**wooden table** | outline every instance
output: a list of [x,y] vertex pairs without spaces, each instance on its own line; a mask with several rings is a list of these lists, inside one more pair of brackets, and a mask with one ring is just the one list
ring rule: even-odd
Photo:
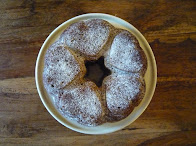
[[[0,101],[0,144],[4,145],[9,144],[22,144],[45,145],[49,144],[64,145],[62,144],[79,145],[83,144],[94,145],[129,145],[142,144],[140,145],[152,144],[156,145],[163,144],[180,144],[184,145],[189,144],[193,145],[196,144],[196,1],[183,1],[179,0],[169,1],[146,1],[142,0],[136,1],[131,0],[115,1],[89,1],[85,0],[81,1],[29,0],[2,0],[0,3]],[[71,18],[78,15],[91,12],[98,12],[111,14],[119,17],[129,22],[139,29],[149,42],[155,55],[158,68],[158,79],[156,91],[150,104],[146,111],[132,124],[120,131],[105,135],[87,135],[78,133],[68,129],[59,123],[47,112],[40,99],[35,86],[34,71],[36,59],[41,46],[46,38],[58,25]]]

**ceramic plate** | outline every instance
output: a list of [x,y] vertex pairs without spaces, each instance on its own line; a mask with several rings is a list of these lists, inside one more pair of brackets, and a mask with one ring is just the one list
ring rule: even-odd
[[[43,44],[38,55],[35,70],[35,77],[37,89],[41,100],[48,111],[55,119],[63,125],[73,130],[81,133],[92,134],[104,134],[113,132],[121,129],[127,126],[133,122],[142,114],[149,104],[153,96],[156,85],[157,75],[157,71],[155,59],[152,51],[148,43],[142,34],[133,26],[129,23],[117,17],[111,15],[98,13],[89,13],[91,14],[86,14],[75,17],[65,22],[56,28],[47,38]],[[51,98],[46,91],[43,85],[42,72],[43,74],[44,58],[45,54],[48,48],[60,35],[70,24],[83,20],[89,19],[93,19],[91,18],[96,18],[103,19],[109,22],[116,27],[128,30],[129,31],[136,36],[139,41],[140,45],[144,51],[146,55],[148,63],[147,71],[146,72],[145,76],[146,90],[144,98],[142,101],[134,110],[128,117],[118,122],[112,123],[106,123],[102,125],[94,127],[88,127],[81,125],[74,121],[65,118],[58,112],[53,103]]]

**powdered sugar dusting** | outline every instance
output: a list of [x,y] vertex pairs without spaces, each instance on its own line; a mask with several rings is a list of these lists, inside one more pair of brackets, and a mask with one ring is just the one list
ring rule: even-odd
[[54,43],[48,50],[46,53],[45,58],[45,63],[43,75],[44,83],[45,86],[48,91],[52,91],[54,89],[59,89],[64,87],[73,80],[76,75],[80,72],[80,68],[79,64],[70,51],[62,46],[56,43]]
[[134,77],[129,75],[116,75],[118,76],[110,75],[112,76],[108,76],[105,81],[106,89],[106,97],[107,107],[112,115],[115,116],[115,115],[127,116],[131,111],[131,107],[130,109],[131,103],[131,102],[140,98],[144,98],[139,95],[144,91],[143,86],[139,78]]
[[[103,123],[105,118],[109,118],[109,121],[121,120],[129,115],[136,104],[134,103],[143,98],[145,90],[144,82],[142,77],[145,72],[146,63],[142,51],[136,38],[129,32],[125,30],[113,29],[110,24],[100,19],[89,19],[72,24],[63,32],[57,42],[56,42],[47,50],[45,57],[45,62],[43,75],[44,85],[47,91],[52,94],[54,102],[58,110],[66,117],[87,126],[95,126]],[[112,71],[112,75],[105,77],[101,90],[92,82],[83,80],[82,78],[85,72],[84,59],[89,60],[94,60],[103,54],[105,54],[104,65]],[[111,44],[113,37],[118,31],[118,33]],[[110,45],[110,50],[102,49],[108,47]],[[102,99],[100,94],[105,96]]]
[[59,109],[63,115],[67,117],[78,121],[80,123],[89,126],[97,125],[100,121],[101,123],[100,119],[103,113],[100,101],[99,100],[100,96],[96,90],[99,90],[93,82],[85,82],[84,85],[81,85],[72,90],[68,90],[70,91],[63,90],[59,97],[59,103],[58,105]]
[[95,56],[101,50],[103,46],[106,42],[108,38],[110,31],[109,25],[107,25],[105,21],[98,19],[89,19],[91,20],[82,21],[73,24],[64,31],[60,38],[62,40],[63,40],[66,45],[75,50],[77,50],[83,54],[91,56]]
[[130,33],[129,32],[124,30],[115,37],[113,42],[111,46],[111,49],[109,53],[109,58],[108,63],[122,70],[128,71],[131,72],[140,72],[142,69],[144,65],[143,66],[142,58],[140,52],[141,49],[138,42],[134,36]]
[[107,55],[104,60],[104,63],[106,67],[110,70],[111,70],[112,74],[115,75],[130,75],[130,76],[139,78],[141,75],[139,72],[135,72],[137,73],[133,72],[135,73],[129,72],[128,72],[124,70],[119,69],[114,66],[112,66],[112,65],[108,63],[109,58]]

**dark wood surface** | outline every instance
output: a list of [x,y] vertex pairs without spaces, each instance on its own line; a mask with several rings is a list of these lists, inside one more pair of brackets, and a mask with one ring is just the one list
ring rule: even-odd
[[[0,0],[0,101],[0,145],[20,144],[45,145],[49,144],[64,145],[62,144],[79,145],[140,145],[160,145],[167,144],[196,145],[196,1],[175,0],[169,1],[164,0],[158,1],[151,0],[147,1],[143,0],[101,1],[89,1],[85,0],[81,1],[26,0]],[[65,21],[75,16],[93,12],[98,12],[111,14],[119,17],[129,22],[139,29],[146,38],[151,46],[156,58],[158,70],[158,80],[156,90],[152,100],[146,111],[132,124],[120,131],[105,135],[86,135],[75,132],[63,126],[54,119],[47,111],[41,102],[35,86],[34,71],[36,59],[41,46],[48,35],[59,25]]]

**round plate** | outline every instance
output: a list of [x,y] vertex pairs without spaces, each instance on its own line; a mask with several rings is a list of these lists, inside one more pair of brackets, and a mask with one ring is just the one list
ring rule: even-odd
[[[37,59],[35,70],[35,77],[37,89],[42,102],[50,114],[59,122],[65,126],[75,131],[88,134],[104,134],[113,132],[121,129],[127,126],[133,122],[142,114],[149,104],[152,98],[156,86],[157,76],[157,71],[155,59],[152,51],[148,43],[142,34],[133,26],[127,22],[117,17],[111,15],[98,13],[89,13],[91,14],[86,14],[75,17],[65,22],[56,28],[47,38],[43,44],[39,53]],[[58,111],[55,107],[52,101],[52,99],[47,93],[43,85],[43,80],[42,76],[44,63],[44,57],[46,52],[48,48],[60,35],[70,24],[83,20],[89,19],[93,19],[91,18],[96,18],[103,19],[109,22],[116,27],[128,30],[129,31],[136,36],[139,41],[140,45],[144,51],[146,55],[148,63],[147,71],[146,72],[145,76],[146,90],[145,95],[142,101],[141,102],[128,117],[118,122],[112,123],[106,123],[102,125],[94,127],[89,127],[81,125],[74,121],[64,118]]]

